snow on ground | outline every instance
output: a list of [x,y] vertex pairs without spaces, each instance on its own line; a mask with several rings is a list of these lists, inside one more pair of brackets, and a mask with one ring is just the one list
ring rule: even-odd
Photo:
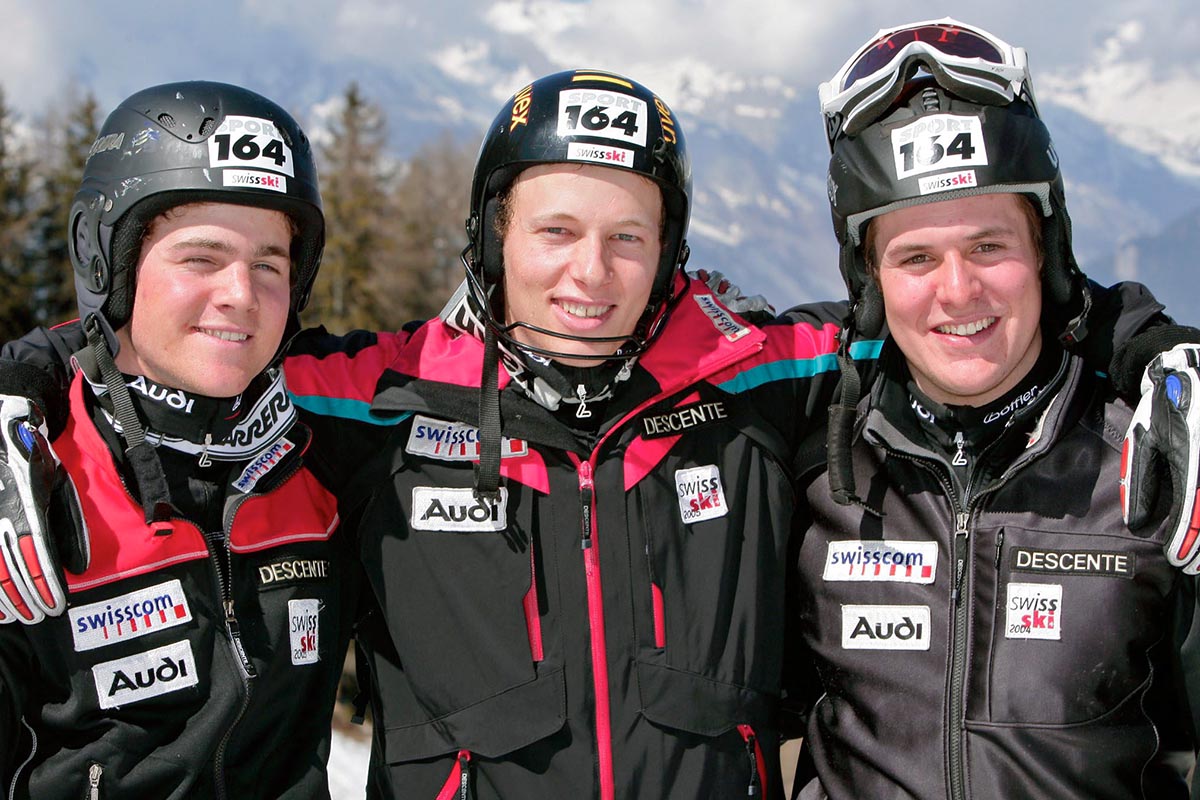
[[343,729],[336,725],[334,729],[328,771],[331,800],[359,800],[365,797],[365,778],[369,761],[370,743],[370,731],[369,727]]

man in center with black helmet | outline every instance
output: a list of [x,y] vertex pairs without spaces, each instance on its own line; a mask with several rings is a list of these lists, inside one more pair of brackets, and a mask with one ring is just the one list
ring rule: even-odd
[[[361,537],[360,555],[378,612],[359,630],[375,719],[369,796],[383,798],[700,798],[779,795],[777,706],[782,657],[785,546],[791,525],[790,441],[812,414],[822,415],[838,374],[816,362],[835,353],[835,325],[778,325],[771,337],[728,312],[705,286],[682,273],[690,201],[690,169],[682,129],[665,103],[639,83],[608,73],[580,69],[539,78],[513,96],[486,132],[472,186],[466,282],[438,318],[419,328],[377,384],[369,347],[350,358],[317,336],[298,339],[285,366],[300,407],[361,419],[361,431],[340,418],[313,421],[317,440],[374,454],[340,494],[342,515]],[[810,408],[797,395],[808,385],[819,400]],[[350,396],[347,387],[366,384],[366,396]]]
[[1088,295],[1072,253],[1062,178],[1051,138],[1037,111],[1024,53],[980,29],[945,19],[880,31],[820,91],[830,140],[829,195],[853,312],[845,342],[875,340],[887,324],[877,375],[861,389],[848,361],[842,403],[831,418],[828,447],[801,451],[797,469],[801,492],[795,607],[805,651],[793,665],[790,684],[818,676],[796,791],[801,798],[1184,798],[1198,698],[1180,661],[1195,659],[1195,578],[1177,569],[1162,550],[1170,537],[1164,518],[1134,535],[1123,523],[1118,481],[1123,434],[1133,415],[1106,380],[1063,347],[1081,336]]

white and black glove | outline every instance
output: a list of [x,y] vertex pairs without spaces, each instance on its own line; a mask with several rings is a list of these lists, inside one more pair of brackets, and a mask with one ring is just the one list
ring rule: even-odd
[[[1168,519],[1168,539],[1164,548],[1169,561],[1189,574],[1200,574],[1200,520],[1197,516],[1197,481],[1200,468],[1200,344],[1180,344],[1154,358],[1146,367],[1141,382],[1142,395],[1125,438],[1121,470],[1121,496],[1124,521],[1134,532],[1151,522],[1157,508],[1161,491],[1170,491],[1170,515]],[[1170,486],[1159,486],[1168,479]]]
[[688,275],[703,282],[714,294],[717,299],[727,308],[735,313],[742,315],[750,315],[758,313],[771,316],[775,316],[775,309],[766,299],[763,295],[744,296],[739,287],[734,284],[720,272],[700,269]]
[[47,616],[59,616],[66,608],[66,595],[61,564],[77,572],[85,570],[90,557],[87,533],[75,488],[48,442],[46,426],[39,408],[26,398],[0,394],[0,623],[21,622],[33,625]]

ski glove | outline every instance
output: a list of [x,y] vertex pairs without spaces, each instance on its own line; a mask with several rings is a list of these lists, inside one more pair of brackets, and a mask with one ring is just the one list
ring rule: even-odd
[[85,571],[90,556],[87,534],[76,491],[48,441],[46,425],[39,408],[26,398],[0,394],[0,623],[18,621],[33,625],[47,616],[59,616],[66,608],[66,593],[60,562],[77,572]]
[[1200,463],[1200,344],[1180,344],[1154,358],[1146,367],[1141,382],[1142,395],[1124,440],[1121,470],[1121,498],[1124,521],[1134,532],[1150,523],[1158,505],[1160,491],[1170,491],[1170,515],[1168,519],[1168,538],[1164,548],[1169,561],[1189,574],[1200,574],[1200,517],[1197,504],[1197,474]]
[[759,314],[774,317],[775,310],[763,295],[744,296],[741,289],[726,278],[721,272],[701,269],[689,275],[703,282],[723,305],[731,311],[744,316]]

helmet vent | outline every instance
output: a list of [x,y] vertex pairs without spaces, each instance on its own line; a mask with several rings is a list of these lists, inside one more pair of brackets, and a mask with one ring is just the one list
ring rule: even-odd
[[165,112],[158,115],[157,120],[163,127],[168,129],[176,127],[176,119],[170,114]]
[[934,88],[930,87],[922,91],[921,103],[924,111],[935,111],[940,110],[940,100],[937,92]]
[[206,117],[201,123],[198,135],[202,138],[206,137],[215,129],[216,125],[215,119],[211,117]]

